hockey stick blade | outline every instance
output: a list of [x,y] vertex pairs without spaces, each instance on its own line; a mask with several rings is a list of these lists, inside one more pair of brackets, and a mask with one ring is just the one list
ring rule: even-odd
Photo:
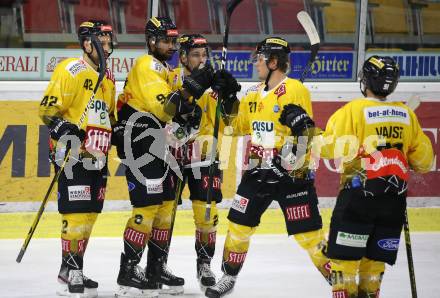
[[312,47],[317,44],[319,45],[320,41],[320,39],[318,33],[314,24],[311,18],[308,13],[304,11],[301,11],[297,14],[297,18],[301,25],[305,31],[309,39],[310,43]]
[[421,103],[421,101],[420,96],[416,95],[412,95],[406,104],[410,109],[414,111],[418,108]]
[[317,55],[320,45],[320,39],[318,33],[314,24],[311,18],[308,13],[304,11],[300,11],[297,15],[297,18],[307,35],[311,46],[310,52],[310,56],[309,60],[302,73],[300,79],[301,82],[304,82],[305,78],[311,67]]

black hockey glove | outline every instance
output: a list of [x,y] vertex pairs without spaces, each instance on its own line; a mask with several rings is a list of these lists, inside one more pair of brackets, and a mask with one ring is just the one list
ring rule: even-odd
[[225,96],[225,97],[229,97],[232,95],[236,96],[236,93],[240,91],[241,90],[241,86],[237,81],[232,75],[231,73],[223,69],[218,71],[217,71],[214,76],[213,86],[212,88],[213,90],[222,92]]
[[51,138],[57,141],[62,137],[67,135],[71,136],[75,136],[79,139],[81,143],[84,141],[86,135],[84,131],[83,130],[79,130],[77,126],[68,121],[61,118],[53,118],[49,126],[49,129]]
[[[49,126],[49,130],[51,138],[59,142],[60,143],[65,145],[65,151],[63,152],[68,152],[72,149],[78,151],[83,141],[85,140],[86,134],[84,130],[80,130],[76,125],[61,118],[53,118]],[[76,142],[71,140],[76,138]],[[57,145],[57,150],[61,150]],[[75,147],[71,146],[75,144]]]
[[228,71],[224,70],[220,70],[215,73],[213,85],[213,90],[218,92],[222,95],[221,102],[222,114],[227,115],[232,114],[238,110],[238,99],[236,95],[241,89],[241,85],[237,81]]
[[212,67],[208,64],[203,67],[204,68],[198,69],[194,69],[190,75],[185,77],[183,83],[183,88],[189,92],[195,99],[199,99],[204,93],[207,89],[211,87],[214,77],[214,71]]
[[171,93],[167,96],[167,98],[164,107],[165,112],[169,115],[175,117],[181,115],[192,113],[193,109],[194,111],[195,103],[190,102],[186,99],[184,98],[180,92],[181,91],[176,91]]
[[315,127],[315,123],[309,116],[303,108],[297,105],[291,104],[287,104],[289,105],[285,105],[279,119],[280,123],[289,127],[292,131],[292,135],[297,136],[302,135],[302,133],[305,129]]
[[112,126],[112,131],[111,144],[115,146],[117,150],[117,154],[120,159],[125,159],[124,142],[124,137],[125,125],[119,122],[118,122]]
[[201,121],[202,113],[200,106],[196,105],[195,106],[193,112],[189,115],[188,120],[188,126],[191,131],[191,129],[195,130],[199,130]]
[[202,115],[202,111],[200,107],[201,106],[195,105],[193,110],[191,113],[180,115],[178,115],[173,118],[173,122],[175,122],[179,124],[179,126],[185,128],[186,133],[187,135],[191,134],[191,132],[195,130],[199,130]]

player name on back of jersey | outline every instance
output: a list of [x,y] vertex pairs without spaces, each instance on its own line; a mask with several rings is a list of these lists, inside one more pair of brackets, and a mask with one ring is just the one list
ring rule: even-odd
[[373,107],[368,107],[364,109],[364,114],[367,124],[371,124],[385,122],[396,122],[405,124],[409,125],[410,121],[408,112],[405,108],[393,106],[377,106]]

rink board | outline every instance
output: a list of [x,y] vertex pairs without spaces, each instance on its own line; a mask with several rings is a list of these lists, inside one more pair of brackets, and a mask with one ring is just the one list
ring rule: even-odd
[[[35,216],[35,212],[28,212],[24,213],[0,213],[0,239],[12,239],[25,237],[32,223]],[[131,214],[128,210],[121,212],[105,212],[99,215],[93,231],[93,237],[122,237],[126,222]],[[409,219],[412,232],[421,231],[440,231],[440,208],[409,208]],[[256,233],[261,234],[286,234],[284,219],[280,210],[274,209],[268,209],[264,214]],[[55,238],[59,237],[61,229],[61,216],[55,212],[45,212],[34,235],[35,238]],[[174,235],[193,235],[195,230],[192,211],[190,210],[179,210],[177,213]],[[228,227],[227,212],[226,208],[219,210],[219,218],[218,233],[224,235]],[[321,212],[323,219],[324,229],[328,229],[331,212],[331,208],[322,208]]]
[[[48,160],[48,131],[37,116],[39,103],[35,101],[0,101],[0,119],[4,120],[0,124],[0,185],[1,193],[0,202],[37,202],[42,199],[50,182],[53,171]],[[223,137],[219,144],[221,161],[221,167],[224,171],[223,178],[223,196],[228,199],[233,198],[237,184],[240,178],[241,167],[248,143],[242,138],[232,137]],[[440,197],[440,168],[439,161],[437,158],[430,173],[423,175],[412,174],[409,189],[409,196],[420,197]],[[440,150],[439,134],[440,130],[440,117],[438,113],[440,109],[440,102],[423,102],[417,111],[423,130],[431,139],[436,155]],[[109,176],[106,200],[121,200],[129,198],[123,170],[116,158],[114,147],[110,152],[109,165]],[[319,197],[333,197],[337,196],[339,176],[332,161],[321,161],[317,174],[316,185]],[[344,102],[329,102],[319,101],[313,103],[314,117],[319,127],[324,127],[327,119]],[[54,192],[50,200],[56,199],[56,192]],[[188,193],[184,192],[184,197],[188,197]]]

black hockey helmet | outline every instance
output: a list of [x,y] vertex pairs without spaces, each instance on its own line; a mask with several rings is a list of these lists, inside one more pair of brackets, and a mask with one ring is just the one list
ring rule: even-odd
[[394,91],[398,83],[400,77],[400,73],[399,68],[395,61],[391,57],[385,56],[379,56],[375,55],[368,58],[364,63],[359,77],[360,77],[361,92],[366,96],[366,88],[370,89],[375,95],[386,97]]
[[178,31],[176,26],[172,20],[168,17],[151,17],[147,22],[145,28],[145,33],[147,42],[152,36],[157,39],[166,38],[174,38],[177,40],[178,35]]
[[100,36],[108,35],[111,39],[111,49],[108,54],[110,55],[113,51],[114,46],[113,43],[113,33],[112,26],[100,20],[91,20],[84,22],[79,26],[78,31],[78,37],[80,44],[84,51],[83,44],[84,40],[90,40],[91,35]]
[[208,47],[208,43],[205,37],[204,37],[200,34],[183,34],[178,40],[178,41],[180,45],[180,55],[184,54],[188,55],[188,54],[191,49],[198,48],[205,48],[207,52],[207,54],[209,54]]
[[[267,66],[272,58],[277,58],[277,69],[279,69],[286,73],[290,72],[289,71],[289,60],[290,48],[287,41],[285,39],[278,37],[269,37],[258,43],[255,51],[252,55],[252,62],[255,63],[258,61],[258,56],[263,55],[266,61]],[[265,84],[266,85],[265,90],[267,91],[269,79],[270,79],[271,75],[274,70],[269,69],[269,73],[266,79]]]
[[256,58],[258,54],[259,55],[264,55],[266,59],[270,59],[272,55],[276,55],[280,60],[281,57],[281,59],[285,57],[287,62],[287,60],[290,52],[290,48],[287,41],[285,39],[278,37],[269,37],[258,43],[253,58]]

